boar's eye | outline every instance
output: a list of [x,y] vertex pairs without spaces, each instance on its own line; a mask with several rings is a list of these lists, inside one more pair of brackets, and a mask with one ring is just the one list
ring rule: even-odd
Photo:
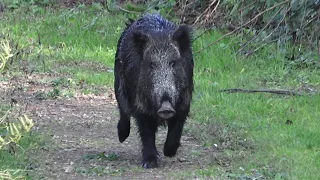
[[171,67],[175,67],[176,63],[176,61],[172,61],[169,63]]
[[149,65],[150,69],[154,69],[155,67],[155,63],[151,62],[150,63]]

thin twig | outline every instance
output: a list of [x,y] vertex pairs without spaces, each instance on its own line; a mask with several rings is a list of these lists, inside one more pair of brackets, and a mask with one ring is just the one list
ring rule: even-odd
[[167,13],[166,12],[165,18],[169,17],[168,16],[174,8],[175,5],[178,5],[177,4],[176,2],[174,6],[171,6],[173,7],[171,7]]
[[260,16],[269,11],[273,9],[286,3],[290,2],[290,0],[286,0],[282,2],[275,5],[271,7],[266,9],[258,14],[253,18],[244,24],[240,26],[232,31],[226,34],[215,41],[212,42],[203,48],[195,52],[195,53],[199,53],[205,49],[209,47],[223,39],[228,36],[239,30],[245,26],[246,26],[252,22]]
[[[263,42],[266,38],[267,39],[279,28],[281,23],[284,21],[286,16],[284,15],[280,22],[277,24],[276,28],[273,29],[267,37],[263,39]],[[290,11],[291,7],[291,5],[286,11],[286,13],[284,14],[286,14]]]
[[319,16],[316,16],[314,17],[305,24],[302,28],[303,29],[304,29],[315,20],[319,18]]
[[183,9],[181,14],[184,15],[184,16],[181,17],[179,21],[179,25],[185,20],[185,12],[187,7],[185,6],[187,6],[186,3],[187,3],[186,0],[184,4],[182,4],[183,2],[180,3],[183,5],[181,5]]
[[320,57],[320,39],[318,42],[318,53]]
[[123,11],[127,13],[132,13],[139,14],[142,12],[132,11],[128,10],[123,8],[118,5],[115,5],[116,7]]
[[215,7],[214,8],[211,12],[207,17],[206,22],[208,18],[212,16],[213,12],[215,12],[220,3],[220,0],[218,0]]
[[253,90],[237,88],[232,88],[234,89],[224,89],[219,91],[221,92],[234,93],[238,92],[249,93],[254,93],[261,92],[277,94],[286,95],[300,96],[303,94],[294,91],[286,90],[279,90],[267,89],[263,89]]
[[[256,52],[260,49],[268,44],[269,43],[265,43],[261,45],[253,50],[246,53],[245,52],[245,57],[248,57],[252,54]],[[259,44],[260,44],[260,43],[259,42]]]
[[199,35],[195,38],[192,40],[195,41],[199,38],[204,34],[210,30],[210,28],[209,28],[205,30]]
[[278,14],[283,8],[282,6],[274,15],[267,23],[258,33],[258,34],[245,43],[244,45],[237,50],[237,52],[240,52],[241,51],[252,42],[257,39],[262,32],[268,27]]
[[247,57],[254,53],[265,46],[271,43],[278,41],[278,39],[273,39],[275,40],[272,40],[261,45],[260,44],[262,43],[256,44],[261,46],[259,46],[255,49],[252,51],[245,53],[246,58]]
[[204,13],[202,13],[198,16],[196,20],[193,24],[194,26],[200,19],[210,8],[217,0],[213,0],[211,4],[207,7],[205,11],[202,12]]
[[240,9],[239,11],[242,11],[247,8],[253,5],[257,2],[257,0],[248,5]]
[[[211,30],[212,29],[208,28],[206,29],[199,35],[195,38],[192,40],[195,41],[207,32]],[[258,1],[254,1],[254,2],[250,4],[239,10],[240,11],[241,11],[246,8],[251,6],[257,2]],[[226,16],[225,19],[228,19],[231,15],[230,14]],[[203,15],[205,11],[199,16],[198,16],[197,20],[198,19]],[[219,6],[217,6],[213,9],[216,10],[216,8]],[[197,30],[201,28],[201,26],[197,29]],[[193,27],[195,24],[194,22]]]

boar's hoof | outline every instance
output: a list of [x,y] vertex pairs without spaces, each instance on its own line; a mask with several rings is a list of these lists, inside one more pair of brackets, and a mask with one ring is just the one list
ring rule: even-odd
[[151,160],[149,161],[145,161],[142,163],[142,167],[146,169],[153,168],[157,168],[158,166],[157,160]]
[[176,112],[172,107],[171,103],[167,101],[166,101],[162,103],[161,108],[157,111],[159,112],[157,112],[160,117],[164,119],[168,119],[174,116]]
[[155,154],[152,154],[146,155],[144,159],[143,160],[142,167],[147,169],[152,168],[157,168],[158,166],[158,161],[162,160],[160,158],[160,156],[158,152],[155,152]]

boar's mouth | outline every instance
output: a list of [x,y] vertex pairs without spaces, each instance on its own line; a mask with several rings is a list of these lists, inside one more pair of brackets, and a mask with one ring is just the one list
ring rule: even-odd
[[164,101],[161,106],[161,107],[158,111],[157,113],[160,117],[164,119],[168,119],[174,116],[176,112],[173,108],[170,102],[168,101]]

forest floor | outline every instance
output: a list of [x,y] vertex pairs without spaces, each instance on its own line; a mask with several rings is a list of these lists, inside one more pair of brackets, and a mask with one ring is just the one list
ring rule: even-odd
[[160,167],[155,169],[145,169],[141,167],[141,149],[140,140],[135,123],[132,123],[132,129],[129,138],[123,143],[118,142],[117,129],[118,113],[113,90],[106,88],[99,89],[102,93],[99,95],[85,95],[82,93],[75,93],[75,96],[71,98],[45,98],[43,95],[53,91],[53,87],[51,82],[58,78],[58,75],[42,74],[36,74],[31,76],[13,77],[7,82],[2,82],[1,87],[1,99],[7,101],[13,100],[33,119],[35,126],[35,132],[39,133],[45,137],[52,137],[52,140],[46,139],[51,142],[46,144],[42,147],[29,152],[29,157],[31,163],[30,168],[33,169],[37,178],[52,179],[108,179],[112,178],[131,179],[177,179],[179,172],[183,173],[191,170],[199,169],[209,163],[206,154],[211,153],[212,156],[215,152],[214,149],[204,148],[192,135],[185,133],[182,137],[181,145],[175,158],[168,158],[163,156],[162,150],[166,135],[166,128],[160,128],[157,134],[157,148],[161,155]]

